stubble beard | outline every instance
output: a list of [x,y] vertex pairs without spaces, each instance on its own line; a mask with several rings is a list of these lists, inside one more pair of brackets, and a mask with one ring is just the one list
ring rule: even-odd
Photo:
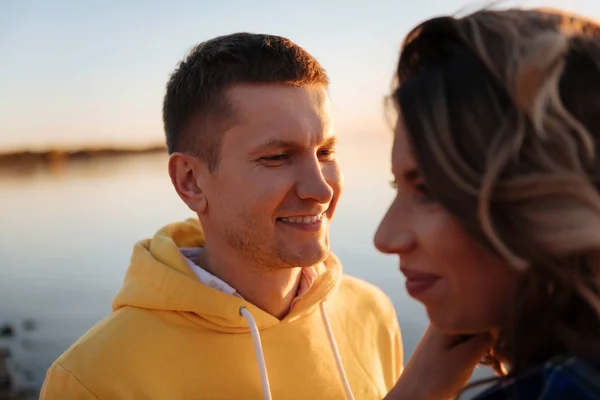
[[325,238],[320,240],[320,251],[314,253],[310,258],[302,254],[298,254],[289,249],[294,247],[289,243],[283,243],[275,238],[268,240],[264,235],[260,235],[255,229],[243,229],[227,228],[224,232],[224,236],[225,240],[229,246],[242,254],[242,257],[250,263],[270,270],[312,266],[324,261],[329,257],[330,252],[329,237],[327,233]]

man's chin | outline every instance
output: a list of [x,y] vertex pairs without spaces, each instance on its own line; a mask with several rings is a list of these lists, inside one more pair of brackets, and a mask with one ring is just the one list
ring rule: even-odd
[[330,250],[327,248],[326,250],[325,248],[317,250],[319,251],[306,252],[297,255],[297,256],[292,264],[296,266],[303,267],[311,267],[325,261],[330,255]]

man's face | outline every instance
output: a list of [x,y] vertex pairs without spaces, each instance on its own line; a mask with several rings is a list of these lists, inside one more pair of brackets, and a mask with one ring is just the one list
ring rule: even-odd
[[222,139],[220,165],[209,177],[205,190],[208,206],[201,218],[205,229],[207,242],[219,242],[218,247],[226,245],[229,251],[240,252],[247,259],[260,263],[268,268],[308,267],[324,260],[329,254],[329,227],[343,184],[335,152],[336,140],[332,130],[331,106],[325,86],[294,87],[281,85],[239,85],[230,89],[227,94],[235,113],[237,124],[226,131]]

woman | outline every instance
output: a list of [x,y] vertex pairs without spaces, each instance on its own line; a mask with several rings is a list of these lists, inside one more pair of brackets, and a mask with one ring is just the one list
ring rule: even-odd
[[[434,330],[443,333],[445,339],[477,337],[480,344],[472,346],[472,358],[479,359],[478,349],[488,347],[485,363],[491,364],[499,376],[494,386],[477,398],[482,399],[600,399],[600,26],[589,20],[555,11],[531,10],[481,11],[462,18],[444,17],[432,19],[418,26],[406,37],[397,69],[397,85],[392,96],[398,116],[392,153],[393,184],[398,192],[374,238],[380,252],[399,254],[408,293],[424,304]],[[443,379],[465,381],[474,363],[464,370],[438,365],[438,371],[418,378],[424,344],[405,371],[423,387],[438,372],[446,374]],[[401,399],[411,381],[406,377],[388,397]],[[440,398],[457,393],[438,391],[427,398]],[[489,346],[480,338],[487,335],[492,339]]]

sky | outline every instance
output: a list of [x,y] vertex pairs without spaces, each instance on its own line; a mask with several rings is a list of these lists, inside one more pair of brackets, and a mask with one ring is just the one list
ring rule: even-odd
[[[276,34],[286,36],[309,51],[327,70],[332,81],[330,93],[334,106],[336,129],[342,140],[378,140],[389,135],[383,112],[383,99],[388,92],[403,35],[425,18],[458,11],[463,8],[475,9],[491,2],[446,0],[371,0],[365,1],[343,0],[256,0],[252,1],[232,0],[195,1],[179,0],[53,0],[0,0],[0,151],[63,146],[154,144],[163,142],[161,107],[165,84],[175,66],[195,44],[219,35],[241,31]],[[600,19],[600,0],[549,0],[545,1],[506,1],[506,5],[542,6],[559,7]]]

